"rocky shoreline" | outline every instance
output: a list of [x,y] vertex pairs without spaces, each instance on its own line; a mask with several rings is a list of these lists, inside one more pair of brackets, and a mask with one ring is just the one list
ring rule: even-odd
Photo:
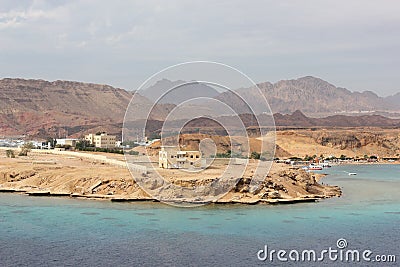
[[[100,200],[104,200],[114,202],[160,202],[159,200],[152,198],[134,198],[110,196],[106,195],[87,194],[65,193],[45,191],[32,191],[20,189],[6,188],[0,188],[0,193],[14,193],[23,194],[28,196],[43,197],[61,197],[74,199]],[[291,204],[309,202],[316,202],[322,199],[333,197],[331,196],[329,197],[324,195],[315,195],[308,197],[303,197],[287,199],[266,199],[244,200],[239,200],[231,199],[229,200],[221,199],[217,201],[209,202],[215,204],[246,204],[250,205],[259,204]],[[176,201],[173,203],[187,203],[184,201],[180,202]],[[198,203],[191,203],[194,204],[200,204]],[[334,196],[340,196],[340,194]]]
[[[127,169],[91,159],[61,155],[41,154],[31,154],[30,156],[11,159],[5,157],[0,162],[0,193],[17,193],[31,196],[54,197],[62,197],[84,199],[105,200],[115,202],[160,201],[145,192],[134,180]],[[263,182],[254,190],[250,190],[252,175],[251,170],[243,175],[229,192],[221,197],[212,201],[212,203],[219,204],[290,204],[302,202],[314,202],[322,199],[341,196],[341,189],[336,186],[323,185],[318,182],[324,175],[308,173],[299,168],[295,168],[282,164],[274,164]],[[211,184],[216,178],[214,173],[200,173],[201,178],[176,177],[175,173],[173,183],[184,188],[190,188],[195,186]],[[175,203],[187,203],[188,199],[184,194],[178,198],[171,201]],[[49,159],[53,160],[54,164],[45,164]]]

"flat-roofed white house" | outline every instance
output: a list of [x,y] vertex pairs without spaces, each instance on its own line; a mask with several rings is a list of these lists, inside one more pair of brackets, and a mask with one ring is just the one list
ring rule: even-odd
[[184,168],[197,167],[201,167],[201,155],[200,151],[181,151],[178,146],[161,146],[161,150],[159,152],[159,167],[168,169],[173,168]]
[[67,138],[63,139],[56,139],[56,145],[65,146],[70,145],[68,146],[74,147],[76,146],[76,142],[80,140],[77,139]]

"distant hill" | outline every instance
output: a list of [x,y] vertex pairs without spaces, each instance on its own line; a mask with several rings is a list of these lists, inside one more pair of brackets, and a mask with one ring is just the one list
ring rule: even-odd
[[[348,116],[344,115],[336,115],[320,118],[314,118],[308,117],[298,110],[290,114],[285,114],[277,113],[273,115],[275,121],[275,125],[278,130],[286,129],[313,128],[320,128],[324,127],[328,128],[349,127],[371,127],[396,128],[400,128],[400,119],[394,119],[388,118],[378,115]],[[233,133],[237,132],[239,133],[243,126],[247,128],[247,134],[254,137],[260,134],[255,117],[249,114],[242,114],[240,117],[243,122],[243,125],[236,120],[231,116],[224,116],[218,117],[218,123],[208,118],[197,118],[188,123],[182,128],[183,123],[179,120],[174,121],[171,125],[171,129],[176,132],[187,133],[191,134],[198,133],[214,135],[227,135],[226,131],[222,125],[231,129]],[[163,123],[162,121],[150,120],[147,125],[147,135],[160,133]],[[268,115],[262,114],[257,117],[262,121],[266,121],[262,116],[268,116],[266,119],[271,119]],[[265,127],[271,129],[272,124]]]
[[160,101],[157,103],[179,104],[187,100],[199,97],[216,97],[219,93],[218,91],[211,87],[201,83],[181,81],[181,80],[176,81],[172,81],[165,79],[161,79],[163,80],[158,81],[153,85],[143,90],[140,90],[140,94],[146,97],[154,102],[158,100]]
[[276,126],[297,127],[400,127],[400,119],[393,119],[378,115],[369,115],[355,116],[337,115],[329,116],[321,118],[311,118],[304,115],[301,111],[298,110],[293,113],[284,115],[279,113],[275,114],[274,115],[275,122]]
[[391,105],[397,108],[399,108],[400,106],[400,92],[394,95],[390,96],[389,96],[385,98],[386,102],[387,102]]
[[[186,100],[198,97],[205,97],[214,98],[227,104],[233,108],[236,112],[242,114],[251,112],[248,105],[249,104],[256,114],[267,112],[265,104],[264,96],[271,108],[273,113],[289,114],[297,110],[301,110],[305,114],[318,117],[336,114],[339,113],[361,115],[367,113],[383,114],[387,112],[395,113],[400,111],[400,93],[390,97],[383,98],[370,91],[358,92],[352,92],[344,88],[337,87],[321,79],[310,76],[306,76],[298,79],[288,80],[283,80],[276,83],[265,82],[258,84],[258,88],[242,88],[235,90],[237,94],[230,91],[220,93],[208,85],[196,83],[183,86],[179,86],[188,82],[182,81],[172,81],[165,79],[159,81],[145,90],[141,90],[140,94],[146,97],[154,102],[169,89],[176,88],[160,99],[159,103],[179,104]],[[221,113],[216,102],[210,101],[207,102],[203,101],[192,105],[181,114],[190,118],[193,110],[197,111],[202,110],[206,114],[216,115]]]
[[[321,79],[310,76],[305,77],[293,80],[286,80],[280,81],[274,84],[267,82],[257,84],[261,91],[268,101],[271,108],[274,113],[283,113],[288,114],[300,109],[304,113],[318,116],[318,114],[331,114],[340,112],[383,111],[395,111],[400,110],[400,102],[396,102],[395,96],[391,99],[387,98],[383,98],[370,91],[361,92],[352,92],[344,88],[337,87]],[[246,88],[237,90],[242,97],[243,96],[250,105],[255,108],[256,113],[261,113],[266,111],[261,109],[263,99],[260,98],[256,88]],[[216,97],[220,100],[230,105],[237,106],[243,105],[232,92],[225,92]]]
[[[103,126],[106,129],[112,129],[116,123],[122,123],[127,106],[132,97],[133,93],[125,90],[105,85],[66,81],[58,81],[50,82],[42,80],[2,79],[0,82],[0,136],[5,135],[17,135],[22,134],[39,135],[56,134],[60,132],[64,135],[70,130],[69,134],[93,127]],[[135,104],[145,107],[152,106],[152,102],[139,95],[135,99]],[[163,119],[167,111],[163,110],[163,106],[156,107],[157,112],[153,112],[153,119]],[[136,114],[139,119],[141,114]]]

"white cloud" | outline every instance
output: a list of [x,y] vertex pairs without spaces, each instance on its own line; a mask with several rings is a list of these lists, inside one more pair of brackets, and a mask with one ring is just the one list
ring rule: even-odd
[[[350,81],[350,73],[341,70],[344,63],[354,69],[353,75],[367,80],[376,69],[365,69],[365,63],[378,65],[385,76],[382,86],[390,90],[390,84],[395,82],[399,68],[398,54],[393,55],[393,47],[400,47],[400,3],[396,1],[368,1],[364,0],[342,1],[322,1],[318,0],[302,1],[177,1],[89,1],[10,1],[0,5],[0,53],[12,62],[0,63],[2,70],[7,65],[8,75],[24,76],[41,75],[48,77],[65,77],[64,69],[73,70],[68,75],[77,81],[85,75],[90,76],[92,80],[124,86],[136,84],[151,74],[143,70],[156,71],[170,64],[188,60],[201,59],[223,61],[248,70],[256,75],[255,80],[274,80],[282,78],[292,78],[292,74],[303,73],[310,75],[318,75],[323,71],[328,79],[343,76],[343,80]],[[54,63],[61,67],[59,71],[52,69],[50,75],[39,71],[36,62],[20,54],[38,54],[49,64]],[[369,89],[377,85],[377,81],[358,83],[357,79],[353,82],[349,82],[349,86],[357,86]],[[106,65],[116,66],[112,74],[101,68]],[[267,76],[259,68],[271,69],[274,65],[273,74]],[[128,75],[131,71],[141,72],[136,79]],[[20,72],[19,64],[26,66],[26,72]],[[91,61],[77,64],[87,58]]]

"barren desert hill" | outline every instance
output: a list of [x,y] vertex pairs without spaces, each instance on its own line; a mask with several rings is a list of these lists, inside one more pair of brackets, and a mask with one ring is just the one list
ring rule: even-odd
[[[330,156],[340,157],[343,155],[350,157],[357,157],[362,158],[366,155],[370,156],[375,155],[381,157],[389,157],[398,158],[400,155],[400,129],[385,129],[368,127],[366,128],[310,129],[284,130],[277,131],[276,134],[267,135],[262,137],[251,137],[245,140],[237,137],[233,137],[233,146],[239,146],[247,151],[246,146],[247,140],[250,147],[250,152],[257,152],[267,156],[273,151],[273,147],[269,146],[275,143],[275,157],[281,158],[298,157],[302,158],[314,155],[327,157]],[[217,153],[228,153],[230,150],[230,136],[224,136],[201,134],[183,134],[179,136],[179,145],[184,150],[198,150],[200,141],[206,139],[211,139],[216,146]],[[157,141],[149,147],[148,152],[152,155],[157,155],[160,148],[161,142]],[[164,146],[170,144],[173,138],[169,137],[163,141]],[[261,140],[265,139],[264,146],[261,148]]]
[[385,99],[387,100],[385,101],[391,104],[391,105],[396,106],[398,107],[400,104],[400,92],[399,92],[395,94],[387,97]]
[[180,80],[176,81],[171,81],[167,79],[163,79],[158,81],[153,85],[149,87],[139,91],[139,93],[154,102],[158,101],[158,103],[171,104],[178,104],[183,102],[187,100],[193,99],[199,97],[215,97],[220,93],[212,87],[201,83],[193,82],[188,82]]
[[56,81],[52,82],[41,80],[7,79],[1,79],[0,84],[1,113],[6,114],[26,112],[49,112],[53,111],[68,114],[83,114],[89,117],[108,119],[116,121],[122,116],[126,106],[132,97],[132,93],[125,90],[105,85],[67,81]]
[[309,129],[287,130],[277,131],[276,138],[276,144],[293,156],[300,157],[315,155],[320,156],[321,154],[326,157],[332,155],[338,157],[345,155],[349,157],[357,157],[362,158],[366,155],[375,155],[379,157],[391,157],[398,158],[400,155],[400,129],[387,129],[369,127],[365,128],[355,128],[319,129]]
[[239,148],[244,152],[256,152],[261,154],[265,156],[274,152],[277,157],[289,157],[292,155],[283,149],[278,145],[274,148],[273,146],[274,142],[265,142],[263,145],[262,142],[259,138],[252,137],[248,138],[240,137],[236,136],[231,138],[229,136],[225,136],[204,134],[180,134],[177,141],[175,137],[168,137],[162,140],[164,142],[157,141],[148,147],[148,153],[151,155],[158,155],[161,145],[175,145],[178,143],[182,150],[201,150],[199,146],[201,141],[207,139],[211,140],[215,144],[216,152],[222,154],[229,153],[231,150],[231,141],[233,147]]
[[[76,136],[89,131],[97,131],[101,130],[116,134],[120,133],[127,106],[132,97],[133,92],[107,85],[67,81],[53,81],[17,79],[5,78],[0,81],[0,136],[21,135],[27,135],[37,137],[64,135],[72,135]],[[311,77],[306,77],[295,80],[283,81],[274,84],[266,83],[260,84],[260,88],[271,97],[270,102],[274,111],[293,109],[299,106],[301,111],[294,110],[292,114],[274,114],[276,126],[289,127],[312,127],[319,126],[334,127],[339,126],[343,127],[368,126],[399,127],[399,121],[380,116],[371,116],[367,115],[356,117],[341,115],[335,115],[322,118],[311,118],[315,116],[304,115],[305,111],[313,112],[318,117],[318,112],[330,110],[329,107],[333,106],[337,109],[346,108],[343,105],[365,108],[377,108],[380,104],[385,103],[385,108],[389,98],[381,98],[372,93],[353,93],[345,89],[337,88],[322,80]],[[137,93],[133,102],[137,111],[129,116],[129,121],[133,126],[136,120],[150,119],[151,132],[155,132],[175,105],[166,103],[155,105],[149,117],[143,112],[153,106],[153,101]],[[227,96],[226,92],[218,95],[211,88],[207,88],[209,96],[223,99]],[[246,126],[252,126],[252,116],[241,114],[240,116]],[[207,127],[207,123],[196,122],[191,124],[194,128]],[[250,101],[252,89],[238,89],[249,95]],[[235,106],[235,102],[228,97],[226,102]],[[190,117],[190,112],[182,115]],[[308,109],[311,105],[315,110]],[[226,122],[231,119],[226,117]],[[326,104],[325,108],[320,107]]]
[[[52,82],[41,80],[14,79],[6,78],[0,81],[0,135],[11,135],[26,134],[37,135],[57,132],[60,128],[67,129],[72,133],[93,127],[102,126],[110,130],[117,124],[120,132],[120,125],[122,122],[128,105],[132,98],[133,92],[107,85],[67,81],[56,81]],[[168,105],[157,105],[152,115],[152,119],[163,119],[168,109]],[[135,95],[135,105],[138,105],[141,110],[153,105],[151,101],[140,95]]]
[[[300,110],[308,115],[313,114],[332,114],[337,112],[386,111],[396,111],[400,110],[400,101],[396,101],[398,95],[387,97],[381,97],[370,91],[358,92],[352,92],[346,88],[337,87],[330,83],[319,78],[310,76],[289,80],[284,80],[274,83],[267,82],[259,83],[257,87],[237,89],[240,94],[259,114],[263,111],[257,108],[265,106],[260,102],[265,101],[259,97],[259,89],[268,101],[273,113],[291,113],[297,110]],[[231,92],[227,91],[216,97],[223,102],[239,106],[244,104]]]
[[329,116],[320,118],[316,118],[308,117],[303,113],[299,110],[297,110],[291,114],[285,114],[285,115],[278,113],[274,114],[275,122],[277,127],[296,127],[294,126],[303,127],[369,127],[400,127],[400,119],[395,119],[389,118],[379,115],[364,115],[358,116],[336,115]]
[[[220,124],[215,121],[205,117],[196,118],[192,120],[183,127],[180,126],[183,125],[182,121],[177,120],[169,124],[184,133],[195,133],[200,132],[210,134],[223,135],[227,134],[225,127],[229,127],[230,129],[242,127],[244,125],[250,135],[252,129],[257,128],[260,117],[267,116],[265,119],[261,118],[261,121],[271,122],[267,124],[271,129],[275,126],[277,130],[292,128],[319,128],[323,127],[327,128],[350,127],[371,127],[394,128],[400,128],[400,119],[393,119],[378,115],[349,116],[343,115],[337,115],[320,118],[316,118],[308,117],[299,110],[298,110],[290,114],[284,114],[277,113],[273,115],[273,119],[268,115],[262,114],[256,117],[249,114],[242,114],[238,117],[243,121],[243,125],[232,116],[226,116],[216,117],[221,124]],[[163,125],[163,121],[148,121],[148,133],[159,133]]]

